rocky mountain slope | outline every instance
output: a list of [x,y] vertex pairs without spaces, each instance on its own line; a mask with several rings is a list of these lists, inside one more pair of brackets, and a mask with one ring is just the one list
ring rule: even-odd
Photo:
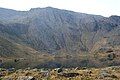
[[[120,16],[115,16],[105,17],[98,15],[94,15],[82,13],[73,12],[73,11],[62,10],[50,7],[45,7],[47,8],[34,8],[28,11],[17,11],[9,9],[0,8],[0,56],[3,57],[21,57],[38,55],[42,53],[44,54],[47,53],[54,56],[51,57],[62,57],[71,58],[72,56],[76,56],[81,59],[85,58],[83,57],[86,57],[81,55],[86,55],[86,53],[88,54],[91,62],[90,64],[94,63],[98,58],[98,64],[102,62],[105,62],[102,64],[110,64],[105,60],[113,60],[116,56],[116,59],[112,62],[110,61],[111,64],[119,65],[120,64],[119,60],[120,45]],[[82,61],[86,63],[87,60]],[[91,58],[94,56],[94,59]]]
[[46,8],[38,8],[32,9],[28,11],[18,11],[1,8],[0,11],[0,36],[7,38],[10,41],[21,44],[22,46],[23,44],[25,45],[35,49],[35,50],[40,51],[51,53],[56,53],[59,51],[64,51],[67,53],[76,53],[89,52],[93,52],[102,48],[118,46],[120,45],[120,17],[118,16],[105,17],[97,15],[93,15],[81,13],[78,13],[70,11],[57,9],[55,8],[48,7]]

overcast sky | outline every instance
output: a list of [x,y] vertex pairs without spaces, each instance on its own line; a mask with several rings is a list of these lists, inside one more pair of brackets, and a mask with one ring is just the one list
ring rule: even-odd
[[23,10],[29,10],[31,8],[42,7],[40,8],[49,6],[61,9],[71,10],[73,11],[85,13],[92,14],[107,16],[114,15],[119,15],[120,17],[120,0],[0,0],[0,7],[12,9],[25,11]]

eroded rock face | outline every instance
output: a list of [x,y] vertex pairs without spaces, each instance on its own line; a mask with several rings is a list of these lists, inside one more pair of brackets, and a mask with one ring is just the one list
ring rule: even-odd
[[[119,16],[111,16],[110,18],[102,17],[104,16],[91,15],[87,14],[79,13],[74,12],[65,10],[61,10],[54,8],[48,7],[46,8],[38,8],[32,9],[29,11],[21,12],[13,11],[15,10],[0,9],[1,18],[0,21],[2,21],[0,24],[0,36],[4,36],[8,40],[19,43],[20,44],[24,44],[39,51],[41,51],[49,53],[56,53],[59,51],[63,51],[67,53],[78,53],[86,51],[91,52],[89,51],[93,52],[101,48],[102,47],[116,46],[120,45],[120,37],[119,39],[120,31]],[[7,13],[10,12],[10,14]]]

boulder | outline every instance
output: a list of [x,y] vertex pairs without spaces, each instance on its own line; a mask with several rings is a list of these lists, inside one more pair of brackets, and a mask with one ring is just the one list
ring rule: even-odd
[[79,76],[79,73],[60,73],[62,74],[58,74],[59,76],[68,77],[74,77]]
[[19,76],[17,80],[36,80],[34,77],[30,76]]
[[108,72],[108,71],[105,70],[101,70],[99,75],[99,79],[100,78],[110,77],[111,76]]

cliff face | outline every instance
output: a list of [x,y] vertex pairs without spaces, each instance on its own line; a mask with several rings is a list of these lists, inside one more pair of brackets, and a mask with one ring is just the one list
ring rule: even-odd
[[48,7],[46,8],[38,8],[32,9],[28,11],[21,11],[23,12],[11,10],[1,8],[0,11],[0,36],[4,38],[13,43],[15,43],[29,47],[41,52],[54,53],[54,54],[58,53],[62,51],[65,53],[69,53],[73,54],[76,53],[93,52],[98,51],[102,48],[103,49],[104,48],[119,47],[120,45],[120,17],[118,16],[105,17],[97,15],[93,15],[81,13],[78,13],[70,11],[57,9],[55,8]]

